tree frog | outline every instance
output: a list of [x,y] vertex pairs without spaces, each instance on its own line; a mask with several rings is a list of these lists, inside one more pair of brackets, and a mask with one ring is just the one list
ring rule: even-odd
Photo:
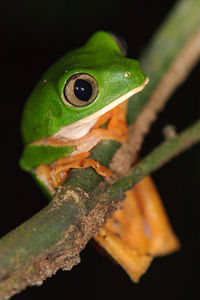
[[[55,192],[56,188],[64,182],[71,169],[93,167],[100,176],[110,176],[109,169],[90,158],[90,150],[100,141],[104,139],[111,139],[123,143],[127,140],[126,108],[128,99],[143,89],[148,82],[148,78],[141,70],[138,61],[126,57],[126,48],[124,42],[114,34],[102,31],[98,31],[83,46],[68,53],[46,71],[28,99],[24,108],[21,125],[23,139],[25,146],[20,162],[21,168],[31,173],[51,198]],[[154,256],[171,252],[178,247],[178,242],[170,227],[159,197],[150,179],[146,179],[137,185],[137,189],[127,192],[127,198],[123,203],[123,209],[117,212],[95,237],[96,241],[114,257],[134,281],[138,281],[139,277],[145,272]]]
[[[126,48],[123,41],[114,34],[100,31],[92,35],[85,45],[68,53],[46,71],[25,104],[21,123],[22,135],[25,146],[20,162],[21,168],[32,173],[41,186],[51,195],[55,192],[55,188],[64,181],[71,168],[92,167],[102,176],[109,176],[109,170],[88,158],[91,150],[101,139],[113,139],[122,142],[126,138],[127,128],[125,122],[125,107],[124,103],[129,98],[143,89],[149,80],[140,68],[138,61],[125,57]],[[101,128],[101,124],[108,122],[107,128]]]

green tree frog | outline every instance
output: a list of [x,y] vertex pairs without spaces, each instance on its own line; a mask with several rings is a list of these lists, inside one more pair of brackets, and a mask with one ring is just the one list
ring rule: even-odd
[[[20,162],[21,168],[31,173],[51,198],[55,192],[56,188],[64,182],[71,169],[93,167],[100,176],[109,176],[111,171],[90,158],[90,150],[100,141],[104,139],[111,139],[123,143],[127,138],[126,109],[128,99],[143,89],[148,82],[148,79],[141,70],[138,61],[125,57],[126,51],[123,41],[113,34],[107,32],[99,31],[88,40],[84,46],[70,52],[49,68],[36,86],[25,105],[22,118],[22,134],[25,146]],[[144,273],[155,255],[166,254],[180,247],[178,241],[171,229],[159,196],[150,178],[146,178],[137,185],[134,189],[127,192],[127,197],[123,204],[123,209],[117,211],[114,215],[94,237],[99,244],[111,254],[126,271],[133,281],[138,281],[139,277]]]
[[[94,167],[101,176],[109,176],[109,170],[88,158],[91,150],[101,139],[111,139],[123,141],[127,133],[125,121],[125,108],[123,104],[129,98],[143,89],[149,80],[140,68],[138,61],[124,57],[126,50],[123,41],[111,33],[100,31],[92,35],[85,45],[66,54],[46,71],[28,99],[24,108],[21,125],[22,135],[25,146],[20,162],[21,168],[32,173],[41,186],[51,195],[55,192],[55,188],[63,182],[71,168],[88,167]],[[109,120],[107,129],[99,127]]]

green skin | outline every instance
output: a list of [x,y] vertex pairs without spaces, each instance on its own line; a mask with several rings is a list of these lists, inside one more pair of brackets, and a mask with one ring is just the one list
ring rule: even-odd
[[[31,145],[31,143],[53,135],[59,131],[61,127],[69,125],[98,111],[126,93],[142,85],[145,81],[146,77],[139,67],[138,61],[124,57],[119,47],[113,37],[108,32],[99,31],[93,35],[84,46],[69,52],[47,70],[37,85],[28,99],[25,105],[22,117],[21,127],[23,140],[25,145],[25,148],[20,160],[20,164],[21,168],[34,174],[34,170],[38,165],[50,163],[73,152],[74,148],[70,146]],[[69,77],[77,73],[85,73],[89,74],[95,78],[98,84],[99,92],[94,102],[85,107],[74,107],[67,105],[62,99],[63,90]],[[130,77],[123,76],[127,72],[131,73]]]

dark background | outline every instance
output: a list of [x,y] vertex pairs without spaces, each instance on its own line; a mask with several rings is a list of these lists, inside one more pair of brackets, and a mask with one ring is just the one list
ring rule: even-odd
[[[49,1],[22,1],[4,1],[1,5],[0,19],[1,41],[1,104],[0,130],[1,142],[1,193],[0,228],[1,236],[29,218],[46,205],[47,201],[32,180],[30,176],[19,169],[18,162],[22,149],[19,126],[21,113],[24,103],[35,84],[48,66],[67,51],[83,44],[91,34],[100,29],[118,32],[124,37],[129,46],[129,56],[137,58],[175,1],[171,0],[159,1],[111,1],[107,0],[97,1],[69,1],[65,0]],[[156,258],[148,271],[142,278],[139,284],[133,284],[123,270],[117,265],[97,253],[91,242],[81,254],[81,263],[69,272],[59,271],[56,276],[49,279],[40,287],[33,287],[12,298],[16,300],[29,299],[88,299],[128,299],[128,297],[145,300],[145,299],[166,300],[190,298],[199,300],[199,271],[200,261],[199,257],[200,243],[199,229],[200,205],[199,179],[200,175],[199,145],[183,154],[161,169],[153,174],[155,180],[174,228],[182,243],[182,248],[178,253],[162,258]],[[143,155],[149,151],[163,140],[161,130],[165,124],[175,124],[178,131],[183,129],[199,117],[200,110],[199,81],[200,69],[198,65],[184,84],[177,90],[153,127],[143,146]]]

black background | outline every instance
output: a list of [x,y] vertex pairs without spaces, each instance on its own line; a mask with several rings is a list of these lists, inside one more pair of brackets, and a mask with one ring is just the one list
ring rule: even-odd
[[[1,2],[0,22],[1,38],[1,102],[0,130],[1,142],[1,187],[0,230],[1,236],[29,218],[46,205],[46,200],[29,176],[18,168],[18,162],[22,149],[19,126],[21,113],[23,105],[32,89],[47,67],[67,51],[83,44],[92,33],[100,29],[118,32],[124,37],[129,46],[129,56],[137,58],[173,4],[174,0],[162,1],[111,1],[107,0],[97,1],[70,1],[64,0],[46,1],[13,1]],[[59,271],[56,276],[49,279],[40,287],[33,287],[12,298],[16,300],[29,299],[88,299],[126,299],[130,297],[136,299],[157,299],[161,300],[190,298],[199,300],[199,261],[200,239],[199,235],[200,199],[199,185],[200,167],[199,153],[200,147],[196,146],[186,153],[181,155],[153,175],[174,228],[182,243],[182,248],[178,253],[162,258],[156,258],[148,271],[139,284],[133,284],[123,270],[117,265],[97,253],[91,242],[81,254],[81,263],[69,272]],[[183,129],[199,117],[200,110],[199,83],[200,69],[198,65],[184,84],[177,90],[153,127],[144,144],[142,154],[146,153],[163,140],[161,131],[164,124],[175,124],[178,131]]]

